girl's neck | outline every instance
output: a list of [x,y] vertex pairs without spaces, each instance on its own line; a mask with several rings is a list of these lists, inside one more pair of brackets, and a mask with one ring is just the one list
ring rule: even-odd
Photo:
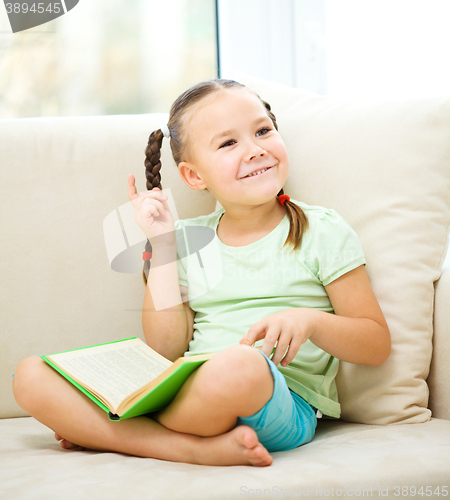
[[275,199],[273,204],[265,204],[259,206],[239,209],[231,208],[225,209],[225,212],[221,218],[217,230],[218,238],[225,244],[229,246],[244,246],[259,240],[274,230],[278,225],[286,214],[286,209]]

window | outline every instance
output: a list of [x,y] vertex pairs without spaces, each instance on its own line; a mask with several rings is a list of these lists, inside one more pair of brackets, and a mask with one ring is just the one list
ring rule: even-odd
[[328,93],[342,97],[355,97],[362,98],[371,96],[383,99],[396,98],[437,97],[450,94],[450,31],[448,27],[450,15],[450,3],[446,0],[382,0],[362,2],[358,0],[325,0],[327,47],[327,77]]
[[199,81],[217,77],[215,0],[97,0],[80,2],[65,15],[35,28],[12,34],[5,8],[0,5],[0,118],[123,114],[167,112],[174,99],[185,89]]
[[343,97],[410,98],[448,95],[450,86],[450,31],[448,27],[450,15],[450,2],[445,0],[299,0],[218,0],[220,60],[222,77],[238,79],[242,73],[321,94]]

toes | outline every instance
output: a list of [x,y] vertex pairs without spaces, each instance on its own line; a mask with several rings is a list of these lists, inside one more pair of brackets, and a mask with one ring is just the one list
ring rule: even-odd
[[55,432],[55,439],[60,442],[60,445],[63,449],[79,451],[84,450],[85,448],[75,444],[62,438],[60,435]]
[[85,448],[66,440],[56,432],[54,434],[55,439],[60,442],[60,444],[61,448],[79,451],[80,450],[84,450]]
[[250,463],[254,466],[267,466],[272,465],[273,459],[267,450],[260,444],[252,449],[246,450],[245,454]]
[[241,426],[241,432],[239,437],[241,442],[241,444],[244,448],[243,452],[245,456],[250,463],[255,466],[267,466],[272,464],[273,459],[267,450],[259,441],[257,435],[255,431],[249,427],[245,426]]
[[64,439],[60,442],[61,447],[64,449],[76,451],[81,451],[85,449],[85,448],[70,442]]
[[73,444],[63,439],[60,442],[60,446],[64,449],[71,449],[73,446]]

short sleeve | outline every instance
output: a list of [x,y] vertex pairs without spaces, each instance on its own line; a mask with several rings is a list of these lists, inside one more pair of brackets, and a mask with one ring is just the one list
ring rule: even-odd
[[184,258],[187,255],[186,250],[186,244],[184,230],[184,225],[183,220],[179,220],[175,222],[175,226],[177,246],[177,267],[179,279],[179,283],[181,286],[188,287],[187,273],[186,264],[186,259]]
[[362,265],[366,265],[366,261],[361,244],[357,235],[351,226],[333,209],[324,209],[324,211],[314,222],[315,226],[313,229],[313,243],[314,247],[312,267],[317,277],[324,286],[330,283],[346,273]]

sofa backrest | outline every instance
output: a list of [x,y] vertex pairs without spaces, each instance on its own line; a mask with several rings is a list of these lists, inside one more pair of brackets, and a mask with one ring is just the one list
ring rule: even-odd
[[[392,354],[381,367],[365,367],[342,363],[337,382],[344,420],[378,424],[425,421],[429,419],[427,378],[432,352],[434,283],[438,280],[447,242],[450,213],[450,99],[437,99],[384,103],[337,101],[249,78],[245,82],[271,104],[289,152],[291,167],[285,193],[311,204],[333,208],[349,222],[360,237],[368,264],[366,269],[392,333]],[[111,212],[127,203],[126,184],[128,172],[136,175],[138,190],[144,190],[144,152],[149,133],[166,122],[168,115],[156,115],[0,120],[0,164],[2,171],[2,273],[1,306],[2,314],[0,379],[0,417],[25,415],[11,396],[11,374],[21,359],[32,354],[46,354],[136,335],[142,338],[141,309],[145,289],[140,273],[119,273],[111,270],[103,234],[103,222]],[[170,187],[180,219],[214,211],[215,201],[207,192],[190,191],[180,179],[169,150],[168,141],[164,141],[162,187]]]

